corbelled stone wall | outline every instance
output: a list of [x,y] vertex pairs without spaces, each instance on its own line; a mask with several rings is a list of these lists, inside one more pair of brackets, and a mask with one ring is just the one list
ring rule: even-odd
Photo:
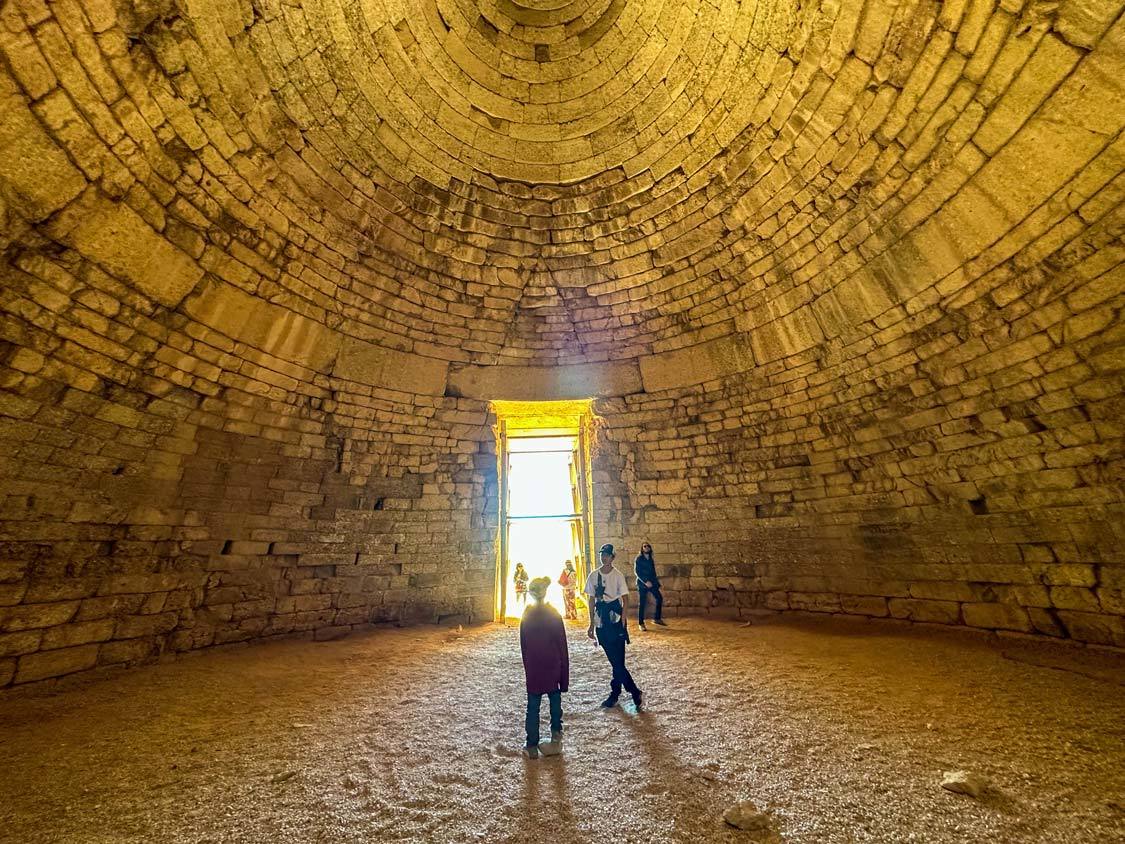
[[597,397],[602,419],[595,486],[598,533],[633,549],[646,533],[674,569],[668,601],[697,609],[725,604],[888,615],[1123,644],[1121,589],[1125,140],[1125,25],[1119,0],[834,0],[814,3],[656,0],[303,0],[11,0],[0,14],[0,687],[177,650],[294,631],[338,632],[381,619],[488,617],[494,564],[496,462],[486,401]]
[[[20,344],[4,343],[6,390],[0,398],[3,490],[0,537],[0,683],[22,683],[103,665],[135,662],[169,652],[307,630],[329,637],[375,621],[491,619],[496,522],[496,460],[483,402],[420,396],[322,375],[249,345],[262,322],[238,320],[241,341],[181,315],[150,319],[153,307],[92,266],[26,258],[7,268],[4,304],[21,319]],[[252,304],[227,291],[211,304],[228,313]],[[284,335],[291,344],[301,335],[302,321],[291,317]],[[267,311],[265,326],[277,326],[278,316]]]
[[651,540],[661,565],[667,607],[684,612],[736,612],[757,608],[857,614],[1043,634],[1125,647],[1125,454],[1125,399],[1121,392],[1125,331],[1119,319],[1125,274],[1098,261],[1097,245],[1125,225],[1125,214],[1116,209],[1066,243],[1040,241],[972,282],[950,306],[925,310],[880,329],[857,330],[853,342],[826,344],[778,365],[685,388],[598,402],[603,424],[594,475],[600,534],[625,546],[622,562],[627,567],[644,539]]

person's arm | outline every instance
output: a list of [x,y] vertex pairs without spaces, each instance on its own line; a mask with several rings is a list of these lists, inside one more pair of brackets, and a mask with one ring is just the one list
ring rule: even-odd
[[525,670],[525,677],[529,666],[529,657],[527,645],[527,635],[524,623],[521,621],[519,630],[520,632],[520,640],[521,656]]
[[588,639],[595,639],[595,605],[594,596],[591,590],[591,584],[593,583],[594,573],[587,575],[584,592],[586,599],[586,604],[589,615],[589,626],[587,632]]

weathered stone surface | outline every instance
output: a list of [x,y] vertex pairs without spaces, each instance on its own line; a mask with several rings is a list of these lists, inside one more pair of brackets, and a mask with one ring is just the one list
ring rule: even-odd
[[626,569],[642,537],[655,543],[669,612],[742,616],[758,608],[856,614],[1122,642],[1122,335],[1125,271],[1119,255],[1125,38],[1116,4],[1087,0],[1041,5],[925,4],[903,11],[835,4],[670,4],[656,21],[624,2],[601,24],[567,4],[536,4],[533,23],[478,28],[470,16],[355,16],[344,29],[329,3],[256,8],[200,0],[170,11],[100,2],[8,4],[0,31],[0,628],[12,660],[99,644],[99,663],[137,662],[160,652],[378,622],[492,616],[500,487],[489,400],[593,397],[590,544],[618,543]]
[[234,340],[276,357],[281,361],[305,366],[315,372],[326,371],[339,354],[342,341],[341,336],[316,320],[271,303],[228,284],[219,283],[206,286],[185,301],[184,310],[201,324]]
[[955,602],[891,598],[888,602],[889,609],[891,616],[914,621],[953,624],[959,623],[961,619],[961,606]]
[[544,401],[561,401],[599,396],[619,396],[639,392],[641,388],[641,378],[635,363],[607,363],[572,365],[549,367],[526,367],[504,366],[451,368],[449,375],[449,392],[458,396],[483,400]]
[[18,656],[27,653],[31,653],[40,649],[43,633],[39,630],[29,630],[23,632],[0,634],[0,657]]
[[74,616],[78,608],[78,602],[28,604],[0,610],[0,631],[18,631],[55,626],[70,621]]
[[82,646],[43,651],[19,657],[14,683],[22,683],[45,679],[64,675],[91,668],[97,663],[98,645],[88,644]]
[[[750,343],[746,336],[734,335],[730,337],[707,341],[681,349],[651,354],[640,359],[640,373],[644,388],[648,392],[656,392],[689,386],[751,370],[756,365]],[[621,390],[617,395],[624,395],[631,391]]]
[[873,597],[849,595],[840,595],[840,602],[841,608],[844,612],[877,617],[884,617],[889,614],[887,598],[881,597]]
[[77,197],[86,188],[86,181],[79,170],[72,165],[64,153],[42,129],[20,96],[8,93],[0,101],[0,192],[6,203],[32,221],[41,220]]
[[401,393],[428,395],[441,395],[445,392],[449,367],[447,362],[380,347],[374,344],[346,337],[341,347],[332,372],[334,376],[367,385],[390,389]]
[[90,195],[64,211],[49,226],[53,236],[66,243],[108,272],[125,280],[139,291],[164,305],[175,306],[200,281],[204,272],[191,258],[159,235],[150,225],[128,206]]
[[158,651],[158,644],[152,639],[141,638],[110,641],[101,647],[99,658],[100,664],[108,665],[123,664],[134,664],[156,655]]
[[97,621],[79,622],[48,629],[43,633],[42,642],[42,649],[49,650],[105,641],[111,638],[114,632],[114,622],[111,618]]
[[1020,607],[1002,604],[965,603],[962,608],[965,624],[976,627],[1028,631],[1032,629],[1026,610]]

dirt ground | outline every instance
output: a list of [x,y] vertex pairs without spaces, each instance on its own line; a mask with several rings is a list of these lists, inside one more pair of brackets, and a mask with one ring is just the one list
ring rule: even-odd
[[[672,619],[669,628],[634,634],[628,660],[647,697],[645,711],[598,709],[608,683],[608,663],[578,628],[571,628],[572,686],[565,698],[564,755],[530,761],[521,756],[524,696],[516,630],[495,624],[458,633],[436,628],[378,630],[333,642],[283,641],[217,652],[97,678],[13,692],[0,699],[0,839],[6,842],[715,842],[756,840],[723,824],[723,811],[744,798],[769,813],[773,840],[791,842],[1104,842],[1125,840],[1125,657],[1084,649],[849,620],[767,619],[746,627],[737,622]],[[941,789],[942,772],[959,769],[980,773],[995,786],[979,800]]]

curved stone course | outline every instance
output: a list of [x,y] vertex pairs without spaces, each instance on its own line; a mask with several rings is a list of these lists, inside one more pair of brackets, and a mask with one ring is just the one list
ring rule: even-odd
[[669,605],[697,611],[762,606],[912,618],[1123,645],[1123,191],[1125,187],[1125,26],[1117,0],[828,1],[516,0],[12,0],[0,15],[0,686],[200,646],[304,630],[327,636],[380,620],[489,617],[495,523],[495,458],[487,401],[596,397],[602,421],[595,492],[598,536],[633,547],[647,533],[670,565]]

